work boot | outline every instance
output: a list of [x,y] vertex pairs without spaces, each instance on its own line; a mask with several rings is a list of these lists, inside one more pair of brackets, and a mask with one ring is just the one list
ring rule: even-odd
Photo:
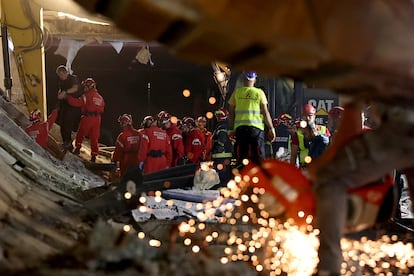
[[73,145],[71,144],[70,143],[67,147],[67,151],[72,152],[74,149]]
[[75,151],[74,149],[73,154],[78,155],[80,154],[80,148],[75,148]]
[[91,156],[90,162],[91,162],[95,163],[96,161],[96,156]]
[[69,151],[70,152],[72,152],[74,147],[73,146],[71,143],[65,143],[61,146],[63,146],[63,152],[65,153]]

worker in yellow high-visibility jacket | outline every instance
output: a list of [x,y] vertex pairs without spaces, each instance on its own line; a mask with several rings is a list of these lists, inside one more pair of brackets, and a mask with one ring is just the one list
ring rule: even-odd
[[259,163],[264,156],[265,127],[265,123],[269,129],[268,134],[269,140],[273,142],[276,136],[271,117],[267,106],[268,102],[264,91],[254,86],[257,76],[256,72],[246,72],[243,74],[244,78],[244,86],[238,88],[234,91],[229,100],[229,126],[234,128],[236,141],[235,144],[235,153],[239,164],[242,164],[243,159],[249,159],[254,162]]

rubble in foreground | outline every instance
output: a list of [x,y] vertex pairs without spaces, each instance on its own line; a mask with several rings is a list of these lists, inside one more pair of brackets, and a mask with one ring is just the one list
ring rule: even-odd
[[[0,253],[0,271],[7,274],[25,275],[29,273],[35,275],[54,275],[58,273],[68,275],[88,275],[122,273],[122,275],[196,275],[256,275],[255,270],[246,263],[232,263],[223,268],[211,254],[223,251],[211,248],[205,249],[204,254],[194,254],[187,248],[174,243],[170,244],[166,243],[159,247],[148,246],[150,238],[138,239],[135,233],[124,231],[123,224],[103,222],[93,211],[84,208],[82,193],[87,189],[107,186],[107,181],[86,169],[84,163],[78,158],[69,153],[60,161],[41,148],[24,133],[23,128],[29,121],[10,103],[1,98],[0,119],[0,172],[3,177],[0,180]],[[167,222],[163,234],[174,228],[176,224]]]

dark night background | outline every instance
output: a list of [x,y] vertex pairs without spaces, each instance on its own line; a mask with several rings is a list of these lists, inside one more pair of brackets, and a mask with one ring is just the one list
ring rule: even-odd
[[[191,116],[195,117],[217,108],[220,97],[218,88],[214,81],[212,67],[207,65],[196,65],[176,58],[164,47],[150,44],[150,50],[154,66],[141,64],[135,58],[138,50],[146,44],[139,42],[125,42],[123,48],[119,54],[115,50],[109,43],[94,43],[86,45],[80,49],[72,64],[73,73],[78,76],[81,81],[90,76],[96,81],[98,90],[106,100],[106,107],[102,119],[100,142],[112,146],[120,130],[117,121],[118,116],[124,113],[129,113],[133,115],[135,128],[139,126],[144,116],[157,114],[160,110],[165,110],[180,118],[184,116]],[[46,84],[48,113],[56,105],[57,85],[58,79],[55,71],[56,67],[62,64],[66,64],[66,59],[59,55],[54,54],[58,46],[59,40],[50,40],[45,48],[46,72]],[[182,94],[183,89],[188,89],[192,92],[190,98],[184,98]],[[211,96],[215,96],[218,100],[215,105],[210,105],[207,100]],[[148,83],[151,83],[150,98],[148,98]]]

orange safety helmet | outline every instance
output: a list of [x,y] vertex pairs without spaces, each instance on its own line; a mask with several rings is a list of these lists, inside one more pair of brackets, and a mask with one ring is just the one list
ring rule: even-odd
[[310,104],[307,104],[303,106],[302,110],[302,114],[305,115],[315,115],[316,111],[315,107],[314,106]]
[[29,120],[32,122],[36,122],[41,120],[41,111],[38,109],[36,109],[31,112],[30,112],[29,116]]
[[122,127],[129,125],[132,125],[132,115],[128,114],[124,114],[118,117],[118,121]]

